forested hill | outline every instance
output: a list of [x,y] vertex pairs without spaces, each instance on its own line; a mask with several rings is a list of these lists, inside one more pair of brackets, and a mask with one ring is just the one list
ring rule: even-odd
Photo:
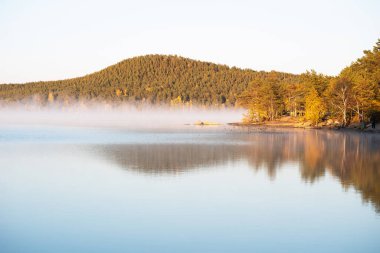
[[277,83],[286,82],[290,83],[297,82],[299,76],[287,73],[246,70],[233,67],[194,60],[177,56],[155,55],[146,55],[125,60],[102,70],[82,77],[56,81],[37,82],[21,84],[6,84],[0,85],[0,98],[1,102],[24,101],[34,101],[42,104],[50,102],[68,102],[82,100],[121,102],[125,101],[134,102],[142,102],[156,104],[171,104],[175,103],[206,105],[222,105],[233,106],[241,94],[245,91],[252,80],[271,80]]

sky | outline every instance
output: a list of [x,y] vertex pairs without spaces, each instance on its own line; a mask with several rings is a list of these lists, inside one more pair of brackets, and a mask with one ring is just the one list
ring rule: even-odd
[[120,1],[114,0],[101,1],[95,0],[88,1],[72,0],[58,1],[50,0],[0,0],[0,83],[7,83],[62,79],[76,77],[88,74],[131,57],[149,54],[168,54],[244,68],[269,71],[274,70],[295,73],[299,73],[313,69],[326,75],[338,75],[341,69],[362,56],[363,50],[372,48],[380,36],[380,0],[322,0],[314,1],[298,0],[278,1],[270,0],[254,1],[235,0],[231,1],[201,0],[182,1],[166,0],[155,1],[151,0]]

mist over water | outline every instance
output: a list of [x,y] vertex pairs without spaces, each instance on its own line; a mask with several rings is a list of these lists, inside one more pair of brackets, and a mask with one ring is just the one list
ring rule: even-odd
[[35,106],[31,105],[25,106],[20,105],[8,106],[0,109],[0,125],[43,125],[66,126],[105,127],[117,127],[129,129],[166,129],[182,128],[186,125],[192,125],[198,122],[209,122],[222,124],[241,121],[244,111],[243,109],[224,108],[205,108],[193,106],[194,107],[179,107],[138,105],[117,105],[101,104],[99,105],[82,103],[78,103],[68,106]]
[[[377,236],[380,232],[380,135],[374,134],[340,131],[291,129],[251,129],[228,126],[224,123],[240,121],[244,111],[237,109],[220,109],[120,106],[78,104],[68,107],[38,107],[14,106],[0,109],[0,253],[49,252],[59,253],[76,252],[86,253],[103,252],[189,252],[285,252],[327,252],[344,253],[379,252],[380,246]],[[195,121],[218,122],[220,126],[196,126]]]

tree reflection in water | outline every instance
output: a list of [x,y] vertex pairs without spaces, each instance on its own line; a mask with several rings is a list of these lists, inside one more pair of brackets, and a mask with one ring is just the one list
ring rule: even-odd
[[[345,189],[352,186],[361,193],[363,200],[372,203],[375,207],[377,212],[380,212],[380,136],[373,134],[316,130],[309,130],[301,131],[297,130],[283,131],[277,130],[275,131],[258,131],[250,133],[234,133],[227,135],[216,135],[215,140],[204,144],[188,143],[125,144],[113,145],[105,145],[100,147],[101,152],[106,158],[115,162],[123,168],[143,173],[158,174],[177,174],[189,170],[215,166],[230,162],[246,160],[251,168],[255,170],[265,169],[271,178],[275,178],[276,172],[282,168],[285,163],[293,162],[299,165],[302,180],[313,183],[327,172],[339,179]],[[201,134],[198,138],[202,138]]]

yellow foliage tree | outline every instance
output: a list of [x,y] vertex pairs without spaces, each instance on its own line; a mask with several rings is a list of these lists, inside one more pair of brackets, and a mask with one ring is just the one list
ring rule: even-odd
[[116,89],[116,96],[119,97],[120,97],[123,91],[120,89]]
[[171,106],[175,106],[182,105],[182,101],[181,96],[179,96],[176,98],[171,100],[170,103]]
[[53,103],[54,101],[54,94],[51,92],[49,92],[48,95],[48,101],[49,103]]
[[325,114],[326,112],[325,106],[322,99],[321,98],[318,94],[318,91],[313,87],[311,87],[305,99],[305,118],[308,120],[312,121],[313,124],[316,125],[318,124]]

